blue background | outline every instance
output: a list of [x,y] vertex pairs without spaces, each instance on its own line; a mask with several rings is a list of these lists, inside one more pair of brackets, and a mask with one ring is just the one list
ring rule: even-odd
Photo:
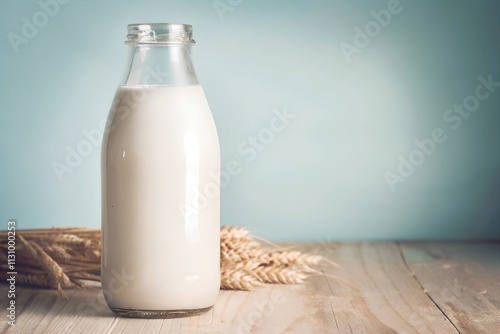
[[[0,6],[0,155],[0,221],[5,227],[9,218],[17,219],[19,228],[62,226],[100,227],[100,145],[92,145],[92,151],[59,180],[53,169],[54,161],[65,165],[66,147],[74,149],[86,139],[82,132],[99,129],[99,122],[105,118],[126,63],[126,24],[141,22],[176,22],[193,24],[196,42],[193,52],[198,76],[203,85],[218,128],[224,165],[231,160],[239,161],[243,170],[222,190],[222,223],[249,227],[255,234],[273,240],[329,241],[343,239],[433,239],[500,238],[500,131],[500,86],[456,129],[442,118],[445,111],[474,93],[480,75],[500,82],[500,3],[495,1],[401,0],[400,13],[392,15],[386,27],[374,26],[372,13],[389,8],[387,1],[146,1],[91,1],[75,0],[59,5],[58,12],[15,52],[9,39],[9,32],[22,36],[23,16],[31,23],[42,7],[37,1],[1,1]],[[447,138],[410,176],[391,190],[384,173],[397,173],[400,155],[407,159],[417,147],[414,141],[429,138],[434,128],[442,128]],[[251,162],[237,147],[269,125],[274,109],[285,110],[296,117]],[[362,30],[372,27],[370,42],[347,60],[341,49],[342,42],[353,45],[357,27]]]

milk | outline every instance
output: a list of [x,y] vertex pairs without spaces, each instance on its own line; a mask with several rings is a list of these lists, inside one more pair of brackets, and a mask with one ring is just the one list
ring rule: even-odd
[[102,153],[102,244],[102,286],[106,300],[111,309],[168,311],[202,309],[214,305],[220,284],[220,250],[219,231],[220,227],[219,194],[220,153],[216,128],[202,88],[198,85],[175,87],[141,85],[137,86],[122,86],[118,89],[109,115]]

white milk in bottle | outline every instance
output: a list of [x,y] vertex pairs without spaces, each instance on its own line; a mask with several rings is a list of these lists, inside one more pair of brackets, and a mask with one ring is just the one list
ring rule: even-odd
[[108,118],[102,153],[102,286],[107,305],[117,314],[134,317],[160,317],[165,318],[195,315],[207,311],[214,305],[220,287],[220,227],[219,200],[220,154],[216,128],[202,88],[198,83],[190,58],[192,29],[188,24],[129,24],[128,44],[131,51],[125,81],[117,90]]

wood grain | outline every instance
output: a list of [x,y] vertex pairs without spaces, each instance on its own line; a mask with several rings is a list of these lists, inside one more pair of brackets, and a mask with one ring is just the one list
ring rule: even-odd
[[336,315],[340,333],[458,333],[453,326],[426,295],[416,280],[411,276],[396,244],[392,243],[374,243],[365,242],[353,244],[342,244],[340,248],[328,251],[329,247],[325,247],[326,253],[332,260],[338,262],[342,268],[337,275],[351,283],[351,287],[337,280],[327,280],[331,290],[332,298],[332,311]]
[[340,265],[340,269],[326,263],[322,267],[323,274],[309,278],[304,285],[269,285],[252,292],[234,291],[221,291],[215,306],[211,311],[197,317],[177,319],[129,319],[117,317],[107,308],[100,288],[68,291],[69,302],[65,302],[55,291],[17,287],[16,302],[16,327],[7,326],[6,319],[7,285],[0,285],[0,333],[265,333],[482,333],[500,333],[500,244],[487,243],[385,242],[287,244],[298,250],[319,254]]
[[500,243],[405,243],[401,245],[406,262],[418,281],[436,305],[447,316],[461,333],[500,333]]

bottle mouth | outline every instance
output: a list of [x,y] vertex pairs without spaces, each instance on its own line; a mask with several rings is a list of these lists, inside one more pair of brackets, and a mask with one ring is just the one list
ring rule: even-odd
[[147,45],[191,45],[196,42],[192,39],[192,26],[188,24],[158,23],[140,23],[138,24],[130,24],[127,26],[128,30],[127,39],[125,44],[130,45],[144,44]]

